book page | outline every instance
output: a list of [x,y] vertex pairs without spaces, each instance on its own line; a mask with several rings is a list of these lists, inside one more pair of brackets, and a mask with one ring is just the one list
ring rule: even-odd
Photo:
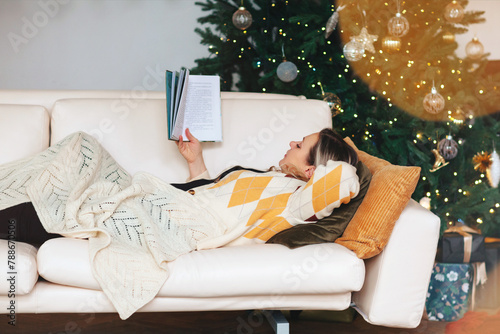
[[221,99],[220,96],[220,80],[219,76],[200,75],[190,75],[189,77],[185,109],[183,132],[184,134],[185,128],[189,128],[192,134],[200,141],[222,141]]

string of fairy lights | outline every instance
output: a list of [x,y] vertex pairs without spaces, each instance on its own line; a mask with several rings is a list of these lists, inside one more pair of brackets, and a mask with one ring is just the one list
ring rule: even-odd
[[[395,53],[398,57],[408,57],[404,65],[408,70],[421,68],[422,61],[414,59],[418,52],[414,51],[416,42],[403,39],[410,27],[406,18],[412,16],[416,21],[421,14],[426,19],[421,22],[423,27],[439,25],[442,30],[447,23],[459,23],[464,16],[464,10],[456,0],[452,0],[444,9],[444,14],[432,11],[427,15],[426,3],[418,3],[419,10],[412,13],[401,7],[401,2],[397,0],[397,14],[389,20],[388,27],[389,34],[382,39],[382,49],[368,51],[379,36],[369,34],[366,28],[366,13],[357,6],[349,7],[345,5],[336,7],[332,4],[330,8],[331,17],[325,26],[318,28],[301,21],[292,23],[304,29],[316,29],[317,33],[329,34],[336,27],[341,11],[351,11],[350,17],[354,17],[353,11],[358,13],[361,20],[352,22],[357,29],[361,28],[363,33],[358,36],[351,36],[353,28],[348,25],[340,27],[339,32],[345,43],[342,58],[347,58],[344,73],[354,72],[367,83],[380,82],[374,87],[388,103],[388,107],[392,108],[394,103],[404,110],[412,110],[411,106],[405,104],[414,103],[410,96],[424,96],[423,109],[431,114],[446,113],[445,123],[447,127],[453,125],[473,127],[474,112],[460,107],[451,108],[456,105],[449,88],[463,84],[464,77],[463,60],[458,59],[457,68],[443,69],[443,62],[439,59],[425,62],[424,66],[435,72],[432,79],[420,78],[407,71],[399,73],[384,68],[393,61]],[[300,71],[293,62],[301,63],[299,68],[308,68],[315,73],[316,67],[313,60],[308,59],[306,50],[300,50],[292,57],[285,55],[284,47],[282,57],[268,57],[267,61],[278,66],[278,78],[285,82],[293,81]],[[252,15],[245,9],[243,1],[233,16],[233,24],[243,32],[243,36],[247,37],[247,29],[253,22]],[[344,112],[339,99],[333,94],[323,91],[323,84],[320,80],[311,84],[311,89],[319,88],[332,109],[336,108],[338,113]],[[484,49],[476,36],[466,47],[468,58],[478,60],[482,58]],[[415,144],[427,142],[439,147],[440,141],[417,131],[413,140]],[[265,29],[261,30],[267,35],[278,34],[282,40],[292,41],[294,37],[288,35],[286,29],[280,28],[276,31]],[[442,194],[437,188],[434,194],[427,192],[425,196],[430,200],[432,196],[446,204],[454,194]],[[445,30],[442,34],[442,43],[453,43],[455,39],[452,33]],[[368,122],[365,126],[363,139],[368,140],[375,136],[369,129],[374,125]],[[252,45],[239,50],[238,58],[243,58],[245,53],[252,50]],[[483,183],[486,177],[483,171],[474,182],[474,186]],[[357,45],[346,52],[347,36]],[[444,160],[438,165],[438,155],[432,172],[448,164]],[[456,190],[458,196],[469,196],[470,192],[460,188]],[[500,203],[496,202],[489,211],[493,215],[500,207]],[[221,41],[237,43],[236,39],[220,37]],[[477,97],[487,93],[483,88],[476,90]],[[401,101],[396,95],[403,91],[406,100]],[[286,9],[281,16],[281,21],[287,23]],[[485,217],[478,217],[476,221],[479,225],[484,222]],[[262,16],[261,26],[265,26],[268,17]],[[397,123],[397,117],[388,121],[391,126]],[[351,80],[353,85],[358,84],[358,79],[354,76]],[[388,1],[384,3],[385,8],[394,5]],[[322,50],[321,55],[328,57],[327,50]],[[263,65],[261,59],[256,64],[259,69]],[[338,73],[338,79],[345,79],[345,75]],[[427,181],[426,172],[422,174],[422,180]],[[377,100],[377,94],[370,96],[373,101]],[[271,7],[276,7],[276,0],[272,0]],[[280,72],[281,65],[287,65],[285,70]],[[325,43],[330,46],[333,42],[326,39]],[[453,145],[463,145],[462,139]],[[458,173],[454,170],[453,177],[459,177]],[[286,0],[282,3],[288,6],[290,1]],[[377,24],[384,24],[379,17]],[[446,217],[450,216],[450,212],[445,212]],[[266,92],[266,88],[262,86],[262,92]],[[216,48],[210,44],[209,49]],[[425,205],[426,200],[420,202]],[[355,112],[354,117],[359,117]]]

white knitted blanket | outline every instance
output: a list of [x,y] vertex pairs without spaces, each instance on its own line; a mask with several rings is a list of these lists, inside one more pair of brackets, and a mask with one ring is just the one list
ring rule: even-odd
[[94,138],[84,133],[75,133],[37,155],[0,166],[0,210],[28,201],[32,202],[45,229],[51,233],[57,233],[72,237],[89,238],[90,258],[93,274],[104,292],[114,305],[121,318],[125,319],[154,298],[167,278],[166,263],[184,254],[196,249],[198,242],[208,238],[217,237],[224,233],[225,228],[197,204],[190,195],[148,174],[138,173],[132,179]]

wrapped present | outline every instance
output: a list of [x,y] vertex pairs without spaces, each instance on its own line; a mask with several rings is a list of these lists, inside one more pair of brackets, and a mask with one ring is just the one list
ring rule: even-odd
[[474,270],[472,264],[464,263],[436,263],[433,268],[426,301],[426,311],[429,320],[446,321],[454,321],[462,318],[467,311],[472,288],[474,283]]
[[444,233],[438,244],[438,250],[436,259],[438,262],[449,263],[458,263],[481,262],[485,261],[486,254],[484,237],[477,231],[465,225],[449,227]]

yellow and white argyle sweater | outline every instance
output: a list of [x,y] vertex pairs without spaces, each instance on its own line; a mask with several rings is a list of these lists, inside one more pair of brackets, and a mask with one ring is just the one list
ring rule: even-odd
[[298,224],[312,223],[331,214],[333,210],[342,204],[347,203],[359,193],[359,181],[355,167],[344,162],[334,161],[328,161],[326,166],[321,165],[316,168],[313,176],[307,183],[279,172],[256,173],[251,171],[243,170],[232,172],[218,182],[195,188],[193,195],[202,206],[219,221],[224,222],[226,229],[224,235],[204,240],[198,244],[198,249],[214,248],[226,245],[236,245],[258,243],[264,243],[278,232]]

